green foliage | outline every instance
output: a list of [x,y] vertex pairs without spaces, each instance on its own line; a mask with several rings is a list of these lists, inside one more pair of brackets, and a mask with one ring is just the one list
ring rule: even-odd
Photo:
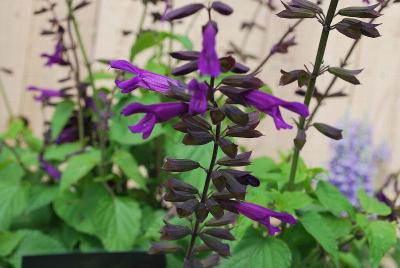
[[287,244],[283,241],[277,238],[271,237],[265,237],[261,231],[250,228],[247,231],[245,235],[238,245],[235,246],[232,251],[232,257],[223,261],[219,268],[232,267],[250,267],[277,268],[287,268],[291,266],[291,252]]
[[366,231],[367,233],[367,238],[370,249],[370,259],[372,264],[377,267],[380,261],[383,257],[396,243],[396,230],[395,225],[388,222],[382,221],[372,221],[368,226]]
[[60,190],[64,191],[77,182],[90,172],[100,161],[100,152],[96,150],[92,150],[72,157],[67,161],[67,166],[61,177]]
[[362,208],[366,213],[375,214],[383,216],[387,216],[387,215],[391,214],[391,209],[385,204],[379,201],[372,197],[369,197],[364,190],[360,189],[357,193],[358,198],[360,202],[360,204]]
[[138,165],[136,161],[130,153],[124,150],[117,150],[119,151],[115,151],[112,158],[112,162],[119,167],[128,178],[132,180],[138,184],[139,188],[143,189],[147,189],[146,184],[146,179],[140,174]]
[[71,101],[67,100],[60,103],[56,106],[54,114],[51,123],[52,130],[51,135],[51,137],[53,140],[57,138],[67,123],[73,112],[75,107],[75,104]]

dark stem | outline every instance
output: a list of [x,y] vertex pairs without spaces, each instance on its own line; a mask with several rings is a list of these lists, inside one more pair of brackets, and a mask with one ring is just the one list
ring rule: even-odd
[[[214,145],[211,159],[207,173],[205,182],[200,202],[204,204],[207,200],[207,196],[211,180],[211,176],[216,162],[218,151],[219,148],[218,141],[220,137],[221,129],[221,125],[219,122],[216,126]],[[200,222],[197,218],[194,226],[192,234],[190,243],[186,253],[185,260],[189,260],[192,258],[195,241],[197,237],[200,224]],[[212,90],[213,94],[214,95],[214,78],[212,77],[210,81],[210,90]],[[214,99],[213,95],[212,103],[213,102],[214,107],[218,108],[218,105]]]
[[[304,104],[309,107],[311,99],[314,93],[315,89],[316,81],[319,74],[321,65],[322,65],[328,39],[330,31],[331,24],[338,4],[338,0],[331,0],[325,22],[323,26],[318,49],[311,78],[308,84],[306,95],[304,100]],[[300,149],[294,146],[294,150],[291,167],[288,185],[288,189],[289,191],[293,190],[296,174],[300,153]],[[305,117],[300,117],[299,121],[298,130],[300,131],[304,130],[305,124]]]
[[[305,129],[306,129],[311,125],[312,121],[320,107],[322,106],[324,100],[328,97],[330,92],[338,79],[339,78],[335,76],[334,75],[329,84],[325,90],[322,96],[317,100],[317,104],[316,105],[313,109],[308,119],[307,118],[307,123]],[[353,43],[346,54],[345,58],[342,61],[340,65],[341,68],[345,67],[347,64],[356,47],[359,43],[361,39],[356,39]],[[382,11],[388,6],[391,0],[387,0],[381,7],[378,12],[380,13]],[[376,19],[377,18],[374,18],[369,21],[369,23],[373,23]]]
[[[77,90],[78,95],[77,105],[78,103],[78,124],[79,140],[82,148],[85,147],[84,126],[83,105],[82,107],[83,96],[81,88],[80,67],[78,53],[77,55],[75,40],[74,36],[72,32],[71,21],[72,23],[71,16],[71,11],[69,11],[67,26],[67,30],[71,45],[72,49],[71,48],[75,64],[70,63],[71,70],[74,74],[75,86]],[[67,1],[68,10],[72,10],[71,5],[72,5],[71,1]]]
[[[295,30],[304,20],[305,19],[299,19],[297,22],[290,26],[289,27],[287,31],[286,31],[275,45],[279,45],[283,43],[289,34]],[[269,53],[267,55],[259,64],[255,69],[254,72],[256,72],[260,70],[270,59],[276,52],[272,51],[272,48]]]
[[75,17],[72,6],[72,0],[66,0],[69,16],[69,20],[71,20],[77,39],[78,45],[82,55],[85,65],[86,68],[88,72],[90,85],[91,85],[93,92],[96,92],[96,89],[95,82],[89,59],[80,32],[79,26]]

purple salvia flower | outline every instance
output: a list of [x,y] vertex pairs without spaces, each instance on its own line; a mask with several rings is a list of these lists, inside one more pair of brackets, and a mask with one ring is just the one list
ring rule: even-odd
[[68,63],[65,59],[64,61],[63,55],[65,50],[65,47],[61,39],[57,42],[57,43],[53,54],[42,53],[41,56],[42,57],[47,59],[47,61],[44,65],[50,67],[55,64],[63,66],[66,65],[68,65]]
[[55,180],[57,181],[60,180],[61,176],[61,173],[49,162],[45,160],[43,154],[39,154],[39,157],[38,157],[40,164],[41,168],[51,177]]
[[217,33],[215,24],[212,22],[208,22],[205,26],[203,32],[203,37],[202,50],[199,56],[198,63],[199,70],[201,75],[208,75],[212,77],[217,77],[220,73],[221,69],[220,64],[216,50],[216,33]]
[[154,91],[165,94],[169,91],[171,85],[180,86],[181,82],[178,81],[165,76],[141,69],[131,64],[125,60],[110,61],[112,62],[110,64],[112,68],[125,71],[137,75],[132,78],[124,81],[118,80],[115,81],[117,87],[121,89],[123,93],[129,93],[137,88],[141,88]]
[[163,21],[167,20],[165,18],[165,16],[172,8],[172,5],[171,0],[164,0],[165,7],[164,10],[162,17],[161,15],[161,20]]
[[309,114],[308,108],[304,104],[297,102],[288,102],[278,98],[272,95],[256,90],[250,90],[243,93],[242,95],[246,103],[253,106],[260,111],[265,113],[269,115],[273,118],[274,122],[277,129],[289,129],[293,127],[285,122],[282,116],[279,108],[282,107],[291,111],[298,114],[303,117],[307,117]]
[[66,97],[66,95],[63,91],[54,89],[49,89],[41,88],[34,86],[29,86],[28,89],[30,91],[35,91],[40,93],[40,94],[34,97],[34,99],[41,102],[45,102],[50,100],[52,98],[59,98]]
[[193,79],[189,82],[188,87],[191,92],[192,92],[192,96],[189,105],[189,113],[192,114],[203,114],[206,112],[207,108],[207,102],[208,90],[209,88],[207,84],[199,82],[195,79]]
[[79,138],[79,130],[77,126],[71,126],[63,129],[59,136],[56,138],[55,142],[56,144],[60,144],[72,142],[77,141]]
[[240,201],[234,201],[231,200],[227,201],[221,201],[221,204],[227,208],[227,209],[240,214],[252,220],[264,225],[268,230],[269,235],[274,235],[279,232],[280,232],[280,228],[272,225],[271,222],[271,218],[274,218],[289,224],[293,225],[297,223],[297,220],[291,215],[287,213],[276,212],[276,211],[251,203]]
[[125,116],[129,116],[138,113],[145,113],[145,115],[136,125],[128,126],[132,133],[143,133],[143,139],[147,139],[150,135],[156,123],[159,123],[167,121],[175,117],[180,116],[188,112],[188,105],[183,103],[177,102],[168,102],[166,103],[161,103],[157,104],[145,105],[138,103],[133,103],[129,104],[123,109],[121,113]]

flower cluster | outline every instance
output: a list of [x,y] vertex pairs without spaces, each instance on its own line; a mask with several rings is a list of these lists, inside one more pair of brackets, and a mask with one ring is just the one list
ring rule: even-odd
[[[207,10],[210,19],[202,28],[203,41],[201,51],[179,51],[169,53],[174,59],[187,62],[171,71],[176,76],[183,76],[199,70],[199,74],[206,79],[192,78],[188,83],[172,78],[141,69],[124,60],[117,60],[109,62],[112,68],[134,75],[128,79],[116,79],[115,84],[126,94],[140,88],[160,94],[172,101],[151,104],[131,103],[124,107],[120,113],[124,116],[131,116],[135,114],[144,114],[143,118],[136,124],[128,127],[132,133],[141,133],[144,139],[149,138],[155,125],[176,118],[180,120],[174,127],[177,131],[184,133],[182,143],[189,146],[199,146],[214,143],[210,167],[202,167],[198,162],[188,159],[177,159],[167,158],[162,169],[172,172],[184,172],[202,168],[206,174],[204,189],[201,191],[191,185],[174,178],[168,179],[164,184],[166,191],[163,200],[174,203],[178,217],[186,217],[192,224],[191,228],[185,225],[175,225],[167,222],[161,231],[161,240],[177,240],[190,235],[191,239],[186,251],[185,266],[193,267],[200,262],[194,258],[200,252],[195,239],[200,238],[207,248],[224,257],[230,256],[229,246],[220,240],[234,240],[233,236],[225,226],[234,222],[234,215],[241,214],[265,226],[271,236],[281,231],[278,227],[271,224],[271,217],[286,223],[295,224],[296,220],[293,216],[243,201],[248,187],[257,187],[261,182],[249,172],[236,170],[232,168],[249,165],[251,152],[239,152],[238,147],[234,142],[233,138],[256,138],[263,135],[256,129],[260,121],[260,112],[270,116],[274,121],[276,129],[287,129],[293,127],[284,120],[280,109],[285,109],[306,118],[309,114],[307,107],[303,103],[285,101],[259,89],[265,84],[252,73],[246,74],[250,69],[238,62],[232,56],[219,57],[216,50],[216,42],[218,30],[217,23],[211,20],[212,11],[228,16],[233,11],[231,7],[219,1],[215,1],[209,6],[198,4],[191,4],[167,12],[164,16],[165,20],[171,21],[184,18],[202,10]],[[180,251],[181,247],[176,244],[164,242],[152,244],[151,253]],[[217,86],[215,80],[222,73],[237,73],[226,75]],[[240,106],[254,108],[259,111],[245,112]],[[218,159],[218,150],[226,155]]]
[[367,123],[359,121],[349,122],[344,126],[345,136],[343,140],[333,143],[332,146],[334,154],[329,164],[330,175],[329,180],[349,199],[352,204],[357,205],[357,192],[359,188],[363,189],[372,196],[374,183],[373,179],[376,174],[378,168],[379,162],[387,161],[390,157],[387,147],[383,145],[376,149],[372,145],[372,131]]

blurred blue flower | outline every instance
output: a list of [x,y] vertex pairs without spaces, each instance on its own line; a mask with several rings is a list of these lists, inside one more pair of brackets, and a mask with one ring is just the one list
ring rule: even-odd
[[352,121],[347,123],[342,126],[344,133],[344,139],[337,141],[332,144],[333,156],[329,164],[329,181],[337,187],[349,200],[354,205],[358,205],[357,192],[360,188],[365,190],[369,195],[373,195],[373,188],[374,184],[373,179],[377,173],[380,164],[390,160],[390,151],[387,145],[383,144],[377,147],[373,147],[372,131],[371,127],[366,122],[360,121]]

